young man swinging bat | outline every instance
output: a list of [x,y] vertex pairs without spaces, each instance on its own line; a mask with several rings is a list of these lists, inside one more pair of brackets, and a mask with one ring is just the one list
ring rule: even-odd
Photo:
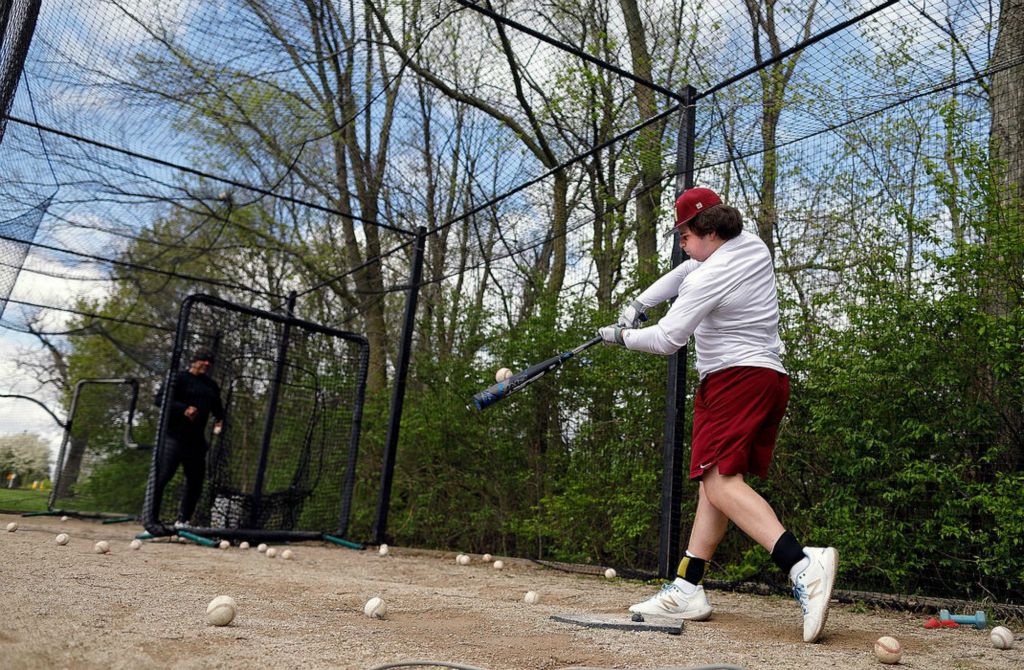
[[[755,235],[742,230],[742,214],[722,202],[713,190],[693,187],[676,200],[676,226],[681,246],[690,258],[657,280],[624,309],[617,324],[599,329],[603,341],[637,351],[669,355],[686,345],[691,335],[695,338],[696,364],[700,380],[694,403],[690,477],[699,481],[699,497],[685,556],[679,565],[677,579],[648,600],[630,607],[630,612],[692,620],[707,620],[713,610],[700,583],[730,520],[769,552],[774,563],[788,575],[796,598],[803,610],[803,640],[816,642],[825,624],[839,559],[835,548],[804,547],[783,527],[770,504],[744,481],[749,473],[765,478],[789,396],[789,380],[780,358],[779,313],[772,259],[766,245]],[[677,298],[663,319],[649,327],[637,328],[646,317],[646,310],[672,297]]]

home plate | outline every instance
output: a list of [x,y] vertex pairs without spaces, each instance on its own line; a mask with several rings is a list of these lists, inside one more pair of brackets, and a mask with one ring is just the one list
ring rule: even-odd
[[577,625],[589,628],[594,628],[636,631],[662,632],[674,635],[680,635],[684,628],[684,622],[666,617],[648,616],[614,613],[588,613],[586,614],[573,614],[551,615],[551,620],[561,623]]

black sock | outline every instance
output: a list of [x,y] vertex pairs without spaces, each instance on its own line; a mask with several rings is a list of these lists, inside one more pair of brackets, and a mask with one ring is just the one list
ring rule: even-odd
[[681,559],[677,572],[677,576],[682,578],[688,582],[695,585],[699,585],[704,576],[706,568],[706,561],[703,559],[687,555]]
[[773,561],[784,573],[788,575],[792,567],[805,558],[802,546],[791,532],[785,531],[777,541],[771,552],[771,557]]

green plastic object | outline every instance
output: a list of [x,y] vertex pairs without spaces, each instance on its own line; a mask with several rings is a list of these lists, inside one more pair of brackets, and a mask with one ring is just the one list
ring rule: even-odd
[[362,550],[365,548],[362,544],[353,542],[337,537],[326,534],[324,534],[323,539],[329,542],[357,550]]

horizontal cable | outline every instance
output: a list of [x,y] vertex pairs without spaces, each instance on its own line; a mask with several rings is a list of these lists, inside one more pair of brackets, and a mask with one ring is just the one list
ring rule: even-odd
[[306,201],[232,179],[136,152],[47,126],[7,114],[7,120],[48,133],[64,137],[73,141],[91,145],[99,148],[129,156],[134,158],[198,176],[294,204],[325,212],[408,236],[414,234],[409,231],[376,221],[372,221],[334,208]]
[[683,97],[678,93],[667,88],[659,85],[593,56],[577,48],[530,28],[492,10],[481,6],[470,0],[454,0],[463,6],[533,37],[627,79],[663,94],[679,102],[685,102]]

